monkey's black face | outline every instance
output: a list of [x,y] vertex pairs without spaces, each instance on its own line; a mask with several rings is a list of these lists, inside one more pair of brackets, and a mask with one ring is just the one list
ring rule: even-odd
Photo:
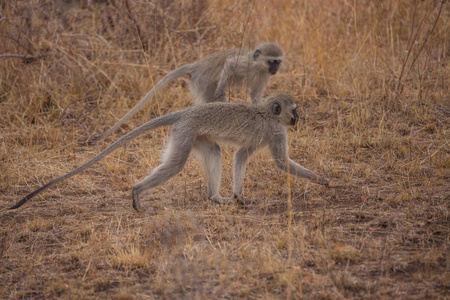
[[269,67],[268,70],[271,75],[272,75],[276,74],[281,64],[281,60],[279,59],[272,59],[268,60],[268,62]]
[[292,111],[293,117],[291,119],[290,123],[293,127],[294,126],[298,123],[299,119],[299,117],[297,113],[297,107]]

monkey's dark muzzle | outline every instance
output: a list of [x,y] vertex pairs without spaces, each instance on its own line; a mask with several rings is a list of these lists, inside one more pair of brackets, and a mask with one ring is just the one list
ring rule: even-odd
[[290,122],[292,126],[294,126],[298,123],[299,119],[299,117],[295,109],[293,112],[293,117],[292,117]]
[[279,60],[269,60],[268,64],[269,64],[268,72],[272,75],[276,74],[281,64],[281,61]]
[[274,65],[270,66],[268,70],[271,75],[272,75],[276,74],[279,68],[279,65]]

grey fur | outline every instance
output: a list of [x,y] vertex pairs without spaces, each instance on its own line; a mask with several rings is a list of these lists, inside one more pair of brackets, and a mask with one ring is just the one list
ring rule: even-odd
[[296,110],[297,106],[289,94],[279,93],[268,97],[263,101],[256,104],[212,103],[191,107],[156,118],[140,126],[122,137],[89,161],[72,171],[58,178],[29,194],[9,209],[17,209],[31,198],[57,183],[74,175],[84,170],[104,157],[120,146],[141,134],[149,130],[162,126],[173,125],[170,131],[168,144],[163,156],[161,164],[153,170],[150,174],[132,188],[133,207],[138,211],[143,209],[138,198],[142,193],[162,184],[179,173],[183,169],[192,149],[202,161],[205,171],[207,182],[207,197],[217,203],[223,203],[231,201],[222,198],[219,193],[221,177],[221,149],[217,142],[226,142],[240,147],[235,154],[233,173],[234,187],[234,197],[243,202],[242,192],[247,162],[249,158],[256,150],[268,147],[278,168],[296,176],[302,177],[323,185],[328,185],[328,181],[291,160],[288,156],[287,136],[286,127],[295,125],[299,119]]
[[[92,142],[98,141],[110,135],[144,106],[154,95],[171,82],[176,79],[188,74],[190,76],[189,87],[189,91],[193,95],[195,103],[199,104],[226,100],[225,95],[226,89],[229,81],[235,86],[240,86],[246,80],[249,92],[254,103],[258,102],[262,97],[267,86],[271,74],[275,74],[280,66],[283,59],[283,53],[281,48],[275,43],[262,43],[254,51],[248,50],[236,49],[221,51],[206,57],[194,63],[183,66],[172,71],[156,84],[154,88],[141,99],[138,104],[134,107],[106,132],[92,140]],[[255,60],[254,56],[255,52],[261,53]],[[269,63],[271,61],[278,61],[279,64]]]

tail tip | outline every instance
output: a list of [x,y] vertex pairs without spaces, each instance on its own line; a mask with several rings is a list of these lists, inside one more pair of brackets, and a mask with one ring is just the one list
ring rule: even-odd
[[20,207],[24,204],[25,204],[28,199],[29,198],[25,197],[15,204],[7,209],[8,210],[14,210]]
[[12,206],[8,208],[6,209],[8,210],[14,210],[20,207],[21,206],[16,204]]

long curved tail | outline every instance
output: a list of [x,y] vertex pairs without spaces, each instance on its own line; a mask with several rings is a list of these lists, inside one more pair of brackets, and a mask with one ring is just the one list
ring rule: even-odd
[[119,147],[125,143],[131,140],[141,134],[145,132],[158,127],[170,125],[174,123],[179,120],[183,112],[184,111],[177,111],[154,119],[140,126],[128,133],[123,136],[118,140],[109,146],[97,155],[82,165],[77,168],[37,189],[23,198],[13,206],[9,208],[10,210],[18,208],[24,204],[30,199],[56,184],[84,170],[99,161]]
[[169,73],[155,85],[153,89],[149,92],[127,113],[117,122],[109,129],[104,133],[95,139],[91,142],[96,142],[103,139],[111,134],[115,131],[125,122],[129,119],[143,107],[147,104],[150,99],[154,97],[154,95],[171,82],[176,79],[185,75],[189,72],[191,65],[186,65],[172,71]]

